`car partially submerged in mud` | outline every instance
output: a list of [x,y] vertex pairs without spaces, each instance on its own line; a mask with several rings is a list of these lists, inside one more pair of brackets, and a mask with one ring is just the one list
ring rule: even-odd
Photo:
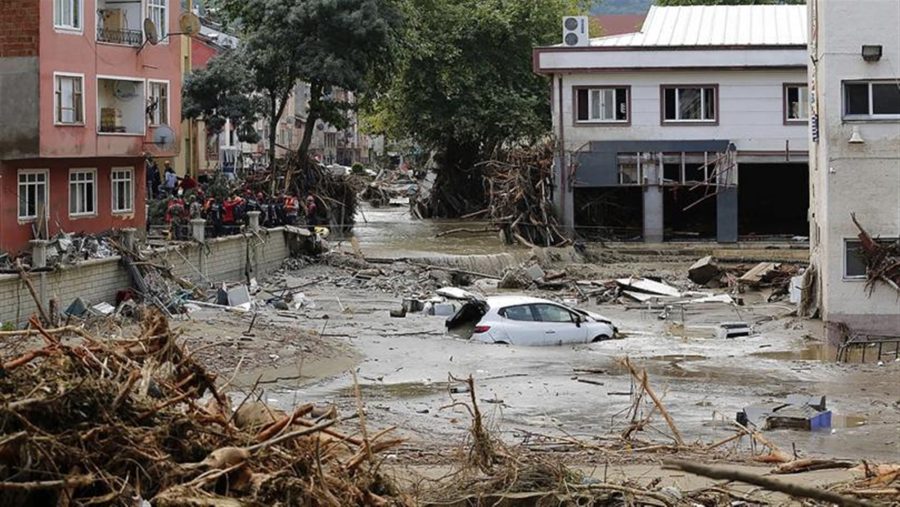
[[549,346],[595,342],[615,338],[618,331],[611,321],[600,315],[543,299],[525,296],[504,296],[483,298],[470,296],[456,314],[447,319],[446,326],[450,332],[464,338],[490,343],[531,346]]

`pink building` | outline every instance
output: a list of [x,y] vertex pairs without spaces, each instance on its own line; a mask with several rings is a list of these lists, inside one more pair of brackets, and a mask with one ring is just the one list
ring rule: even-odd
[[[5,0],[0,16],[0,250],[19,252],[38,231],[49,237],[60,231],[97,233],[111,229],[144,226],[146,186],[142,153],[162,158],[175,156],[179,135],[182,73],[180,36],[167,34],[177,32],[181,8],[179,0]],[[149,44],[143,28],[148,19],[159,33],[158,44]],[[159,133],[166,132],[172,128],[172,139],[160,139]]]

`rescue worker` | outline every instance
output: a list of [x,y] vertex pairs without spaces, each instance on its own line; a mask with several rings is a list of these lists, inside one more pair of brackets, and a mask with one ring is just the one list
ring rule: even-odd
[[285,224],[290,225],[296,225],[298,216],[300,204],[299,200],[294,195],[286,195],[284,198],[284,208]]

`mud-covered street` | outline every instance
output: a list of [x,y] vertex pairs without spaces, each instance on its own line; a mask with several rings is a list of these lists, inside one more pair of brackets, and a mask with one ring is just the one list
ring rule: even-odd
[[[372,280],[358,280],[349,275],[360,268],[311,264],[280,273],[277,278],[283,286],[300,287],[312,305],[293,312],[268,312],[260,318],[268,325],[302,330],[324,346],[300,348],[288,338],[271,344],[267,355],[275,355],[265,387],[265,398],[275,406],[288,407],[300,402],[335,403],[348,413],[356,409],[352,377],[345,368],[354,363],[369,422],[380,427],[395,426],[408,438],[407,448],[437,453],[460,442],[471,422],[462,408],[442,408],[469,395],[449,392],[448,376],[475,376],[478,400],[506,441],[519,443],[542,435],[569,436],[587,440],[613,437],[626,426],[625,413],[632,404],[633,379],[619,361],[626,356],[644,368],[687,441],[713,442],[733,434],[735,414],[747,405],[784,400],[790,394],[825,395],[834,416],[831,431],[774,430],[765,433],[769,439],[804,456],[887,459],[900,453],[900,363],[891,361],[865,364],[836,364],[833,351],[821,343],[821,325],[789,316],[793,308],[788,302],[765,303],[760,294],[743,294],[744,306],[712,305],[661,318],[659,310],[629,309],[618,303],[599,305],[589,302],[579,305],[613,320],[624,336],[619,340],[582,345],[539,348],[480,344],[447,334],[443,318],[414,312],[403,318],[391,318],[388,312],[399,307],[402,296],[429,291],[418,286],[413,262],[378,265],[385,276]],[[358,246],[366,256],[420,258],[443,254],[499,253],[504,249],[490,236],[439,241],[432,237],[453,224],[408,221],[402,208],[366,210],[367,222],[357,230]],[[567,262],[559,267],[600,276],[657,275],[664,279],[683,279],[692,258],[664,254],[621,257],[620,261],[578,266]],[[739,320],[752,323],[753,336],[726,340],[714,337],[708,330],[720,322]],[[259,377],[255,371],[238,374],[246,387]],[[661,438],[663,426],[649,426],[648,437]],[[558,300],[558,293],[531,290],[531,294]],[[489,288],[486,295],[504,292]]]

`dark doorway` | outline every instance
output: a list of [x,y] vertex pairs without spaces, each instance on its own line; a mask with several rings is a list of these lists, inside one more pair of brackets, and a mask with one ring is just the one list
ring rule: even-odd
[[680,240],[684,241],[693,240],[707,240],[716,238],[717,223],[716,188],[703,186],[692,191],[687,185],[678,187],[667,187],[664,191],[664,237],[666,241]]
[[629,187],[576,188],[574,192],[574,217],[576,233],[581,237],[592,240],[602,239],[622,241],[641,241],[643,236],[643,205],[642,188]]
[[809,172],[807,164],[755,164],[743,163],[739,165],[738,186],[738,206],[739,234],[742,239],[805,236],[809,234],[808,218],[809,196]]

